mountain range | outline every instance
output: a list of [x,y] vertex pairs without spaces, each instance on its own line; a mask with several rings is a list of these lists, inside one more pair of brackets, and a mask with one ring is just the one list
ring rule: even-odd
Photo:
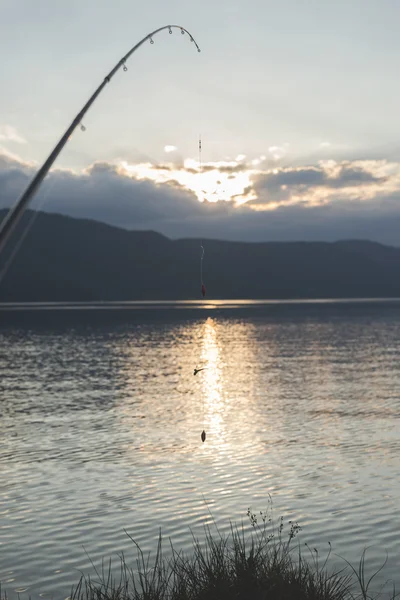
[[[91,220],[77,219],[55,214],[39,213],[12,261],[0,285],[0,301],[17,302],[56,301],[158,300],[199,299],[201,285],[200,274],[201,242],[204,246],[203,277],[209,299],[272,299],[400,297],[400,249],[373,242],[360,240],[346,240],[334,242],[279,242],[249,243],[204,239],[184,239],[172,240],[154,231],[129,231]],[[2,269],[34,213],[28,210],[4,254],[0,259]],[[7,212],[0,211],[0,222]]]

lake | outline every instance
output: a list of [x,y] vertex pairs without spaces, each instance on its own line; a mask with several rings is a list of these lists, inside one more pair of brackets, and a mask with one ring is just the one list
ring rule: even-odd
[[[176,303],[10,306],[0,309],[0,580],[9,597],[65,599],[82,572],[93,573],[93,567],[123,551],[132,563],[136,555],[125,530],[146,550],[154,549],[160,528],[178,549],[191,550],[193,534],[201,537],[204,526],[215,521],[220,531],[229,532],[231,522],[247,522],[246,510],[263,511],[272,503],[275,518],[294,519],[303,527],[299,538],[325,555],[330,541],[334,552],[356,563],[367,545],[367,572],[373,572],[389,557],[380,580],[394,578],[399,586],[400,468],[400,301],[267,302],[208,302]],[[208,435],[204,444],[199,437],[203,428]],[[193,368],[206,368],[194,376]]]

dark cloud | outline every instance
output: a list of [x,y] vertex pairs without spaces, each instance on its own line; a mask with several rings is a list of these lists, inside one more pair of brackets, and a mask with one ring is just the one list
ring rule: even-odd
[[171,165],[161,164],[152,164],[150,168],[154,170],[156,170],[161,171],[159,170],[166,171],[172,171],[175,167]]
[[[400,193],[382,195],[368,201],[348,200],[341,190],[349,185],[368,184],[373,181],[381,181],[374,174],[347,164],[335,175],[335,185],[330,186],[336,201],[320,207],[311,207],[307,205],[283,206],[275,210],[254,211],[248,203],[237,207],[233,202],[199,203],[195,195],[175,183],[157,184],[148,180],[139,181],[120,174],[115,166],[104,162],[93,164],[83,175],[64,170],[54,171],[44,184],[34,202],[34,208],[46,201],[43,210],[79,217],[92,218],[129,229],[152,229],[173,238],[196,236],[246,241],[283,240],[334,240],[346,238],[360,238],[400,245]],[[286,169],[259,177],[255,186],[263,190],[262,184],[269,186],[267,194],[273,198],[280,185],[295,186],[304,186],[306,190],[326,186],[326,178],[322,168],[304,167],[297,169]],[[10,206],[23,190],[35,171],[30,166],[0,155],[0,207]],[[255,188],[250,187],[244,193],[251,194]]]
[[[45,181],[32,204],[34,208],[40,207],[47,211],[70,215],[76,217],[95,218],[119,226],[135,229],[152,229],[161,230],[166,223],[182,223],[203,213],[208,214],[209,210],[206,206],[199,203],[195,195],[173,182],[161,185],[147,180],[139,181],[130,177],[120,175],[116,167],[107,163],[95,163],[83,174],[76,175],[70,171],[60,170],[52,172]],[[35,171],[23,165],[18,169],[9,161],[5,161],[0,169],[0,208],[10,206],[23,190]]]
[[0,154],[0,206],[8,205],[15,201],[27,185],[33,173],[32,168],[28,165],[21,163],[5,154]]
[[342,166],[338,177],[328,178],[326,185],[329,187],[339,188],[343,187],[354,186],[361,184],[376,183],[382,183],[387,179],[382,177],[378,177],[367,171],[358,167],[354,167]]
[[287,169],[281,170],[275,173],[269,173],[258,176],[255,177],[255,189],[258,190],[264,189],[272,191],[279,189],[282,185],[291,186],[303,186],[312,187],[318,185],[322,185],[326,179],[326,175],[324,171],[315,167],[306,167],[308,168]]
[[226,165],[218,166],[218,171],[222,173],[230,173],[228,174],[240,173],[248,170],[248,166],[244,163],[239,163],[241,164],[233,165]]
[[[260,192],[264,190],[274,193],[280,190],[284,186],[291,188],[309,189],[319,187],[335,188],[337,189],[372,183],[383,183],[386,178],[377,177],[372,173],[362,168],[344,164],[339,167],[338,172],[332,177],[327,170],[322,167],[308,167],[288,168],[282,169],[276,172],[268,173],[254,177],[254,187],[256,191]],[[271,198],[265,199],[264,197],[264,201],[273,201]]]
[[[203,165],[201,170],[204,172],[210,172],[217,171],[221,173],[227,173],[232,174],[232,178],[234,178],[234,174],[243,172],[248,170],[249,166],[245,163],[241,163],[233,165]],[[197,170],[193,172],[198,172]]]

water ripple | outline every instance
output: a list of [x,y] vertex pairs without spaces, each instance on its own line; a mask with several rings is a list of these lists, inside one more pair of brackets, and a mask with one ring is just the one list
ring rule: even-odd
[[[299,521],[303,528],[301,540],[323,549],[330,540],[335,551],[356,562],[364,546],[374,545],[367,556],[370,569],[377,569],[389,553],[384,577],[397,579],[399,554],[396,534],[400,525],[400,490],[398,475],[400,399],[399,395],[400,309],[369,306],[356,312],[345,307],[302,312],[289,305],[278,314],[267,307],[235,316],[189,316],[184,310],[177,316],[119,321],[114,325],[87,325],[76,316],[73,324],[48,327],[32,322],[30,326],[0,328],[0,472],[0,580],[12,599],[19,591],[35,599],[48,596],[65,600],[81,571],[90,572],[91,564],[122,551],[131,559],[135,555],[125,529],[147,550],[154,549],[160,527],[180,547],[191,549],[192,533],[201,537],[204,525],[216,521],[221,532],[230,531],[230,522],[246,519],[247,507],[263,511],[272,495],[275,514]],[[208,432],[204,445],[199,436],[203,428]],[[194,377],[193,367],[208,367]]]

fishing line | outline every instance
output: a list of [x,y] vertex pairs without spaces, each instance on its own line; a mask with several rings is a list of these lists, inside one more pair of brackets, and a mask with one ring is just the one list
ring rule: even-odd
[[203,283],[203,274],[202,276],[203,268],[203,264],[204,252],[204,248],[201,240],[201,245],[202,253],[200,261],[200,278],[201,286]]
[[206,294],[206,289],[203,280],[203,262],[205,251],[201,240],[201,247],[200,245],[202,252],[200,262],[200,281],[202,297],[204,298]]
[[199,171],[201,175],[202,173],[202,165],[201,152],[202,148],[201,143],[201,132],[199,135]]
[[[55,183],[55,178],[52,178],[48,186],[44,189],[44,193],[42,193],[40,201],[36,209],[32,211],[32,215],[23,231],[22,232],[11,253],[0,272],[0,286],[1,286],[11,266],[15,259],[17,254],[21,248],[24,241],[27,235],[32,228],[38,216],[41,209],[44,205],[47,199],[50,192],[53,188]],[[47,177],[48,182],[50,178],[50,173]]]
[[[200,279],[201,293],[203,298],[205,297],[206,293],[206,289],[203,280],[203,263],[204,253],[205,253],[202,241],[201,242],[200,246],[202,251],[202,252],[200,260]],[[202,147],[201,138],[201,134],[199,134],[199,170],[200,176],[201,176],[203,172],[202,167],[202,160],[201,155]]]

